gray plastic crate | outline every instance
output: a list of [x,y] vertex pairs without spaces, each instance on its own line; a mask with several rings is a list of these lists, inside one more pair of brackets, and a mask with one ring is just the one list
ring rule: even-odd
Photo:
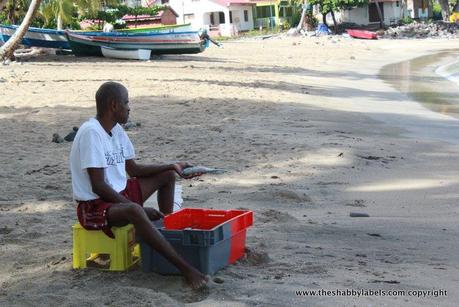
[[[173,213],[165,217],[163,221],[153,223],[165,238],[186,261],[205,274],[212,274],[229,264],[234,263],[243,256],[245,251],[246,233],[247,228],[253,225],[253,212],[246,210],[220,210],[193,208],[186,208]],[[141,254],[142,269],[146,272],[156,272],[162,274],[180,274],[178,270],[168,261],[139,238]]]
[[[226,223],[212,230],[195,230],[191,229],[177,230],[167,230],[157,223],[154,223],[157,228],[178,253],[190,264],[204,274],[213,274],[222,268],[229,264],[231,244],[231,231],[230,224]],[[141,252],[141,263],[143,272],[154,272],[165,275],[174,274],[181,274],[176,267],[148,245],[139,237]],[[244,237],[246,230],[244,229]]]

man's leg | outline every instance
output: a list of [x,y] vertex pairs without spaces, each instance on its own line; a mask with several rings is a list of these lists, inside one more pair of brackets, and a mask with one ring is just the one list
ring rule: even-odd
[[175,187],[175,171],[166,171],[154,176],[148,177],[136,178],[139,182],[142,193],[142,198],[144,202],[156,191],[158,191],[158,197],[157,195],[158,204],[160,211],[164,214],[169,214],[173,212],[173,206]]
[[120,203],[118,204],[113,204],[107,211],[107,218],[109,225],[116,226],[124,225],[128,222],[133,224],[137,233],[154,249],[157,251],[172,263],[181,271],[190,285],[194,288],[199,288],[204,285],[207,281],[205,276],[190,265],[181,257],[176,252],[173,248],[156,229],[152,225],[144,209],[136,203]]

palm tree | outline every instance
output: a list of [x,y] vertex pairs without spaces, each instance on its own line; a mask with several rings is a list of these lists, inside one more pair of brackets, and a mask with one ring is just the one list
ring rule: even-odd
[[121,1],[117,0],[44,0],[40,9],[41,14],[45,20],[46,24],[51,24],[53,20],[56,22],[58,30],[62,30],[64,25],[70,23],[72,19],[73,11],[76,6],[80,15],[96,17],[98,12],[103,7],[117,4]]
[[40,6],[41,0],[32,0],[27,12],[21,24],[14,34],[10,38],[0,49],[0,59],[3,61],[12,58],[14,51],[17,47],[17,45],[21,42],[23,37],[26,33],[33,19],[35,14]]
[[49,25],[52,21],[56,22],[58,30],[62,30],[64,23],[67,24],[71,22],[72,18],[73,11],[74,5],[73,0],[44,0],[40,8],[40,14],[44,17],[45,23]]
[[1,4],[0,5],[0,9],[4,11],[7,15],[7,18],[10,23],[15,24],[18,20],[22,20],[22,19],[25,15],[30,5],[30,0],[0,0]]

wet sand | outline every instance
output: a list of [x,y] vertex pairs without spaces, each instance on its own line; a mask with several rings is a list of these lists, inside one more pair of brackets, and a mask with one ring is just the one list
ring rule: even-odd
[[[0,67],[0,260],[0,306],[283,306],[287,305],[332,306],[406,305],[411,306],[455,306],[458,299],[459,254],[458,197],[459,146],[451,140],[458,139],[457,119],[430,111],[377,77],[384,65],[457,47],[458,40],[364,41],[340,38],[275,38],[224,43],[224,49],[213,48],[200,55],[167,56],[144,63],[66,56],[40,56],[24,63]],[[68,167],[69,143],[51,143],[53,133],[65,134],[95,114],[94,92],[106,79],[123,82],[130,90],[131,120],[142,124],[128,131],[140,162],[180,160],[229,170],[225,175],[211,175],[189,181],[182,181],[185,207],[225,209],[244,208],[255,211],[255,225],[248,230],[246,257],[218,272],[219,284],[212,281],[206,290],[195,292],[184,286],[180,277],[142,273],[138,268],[129,272],[111,273],[94,270],[75,271],[71,269],[72,249],[71,226],[76,220]],[[341,296],[299,297],[294,291],[320,289],[424,290],[439,289],[448,290],[448,296],[418,298],[410,296]],[[350,218],[350,212],[367,213],[367,218]]]

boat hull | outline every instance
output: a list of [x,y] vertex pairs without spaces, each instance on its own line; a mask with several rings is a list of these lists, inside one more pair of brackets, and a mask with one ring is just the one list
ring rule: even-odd
[[[79,56],[94,55],[100,55],[100,46],[109,47],[115,49],[127,50],[140,49],[150,49],[152,54],[181,54],[198,53],[203,52],[206,46],[205,41],[200,38],[198,32],[192,31],[190,32],[158,33],[134,33],[130,34],[122,33],[106,33],[106,35],[84,35],[80,33],[70,32],[65,32],[74,53]],[[99,48],[99,54],[95,48],[88,48],[90,46]]]
[[377,34],[373,32],[364,30],[360,30],[348,29],[346,30],[349,35],[354,38],[365,39],[377,39]]
[[151,55],[151,50],[144,49],[132,50],[122,50],[105,47],[101,46],[101,51],[104,57],[111,58],[121,59],[138,60],[149,60]]
[[[56,30],[35,28],[33,27],[29,27],[21,42],[24,45],[32,47],[54,48],[57,49],[70,49],[70,46],[65,36],[65,32]],[[15,32],[18,26],[0,25],[0,33],[4,42],[6,42]]]

